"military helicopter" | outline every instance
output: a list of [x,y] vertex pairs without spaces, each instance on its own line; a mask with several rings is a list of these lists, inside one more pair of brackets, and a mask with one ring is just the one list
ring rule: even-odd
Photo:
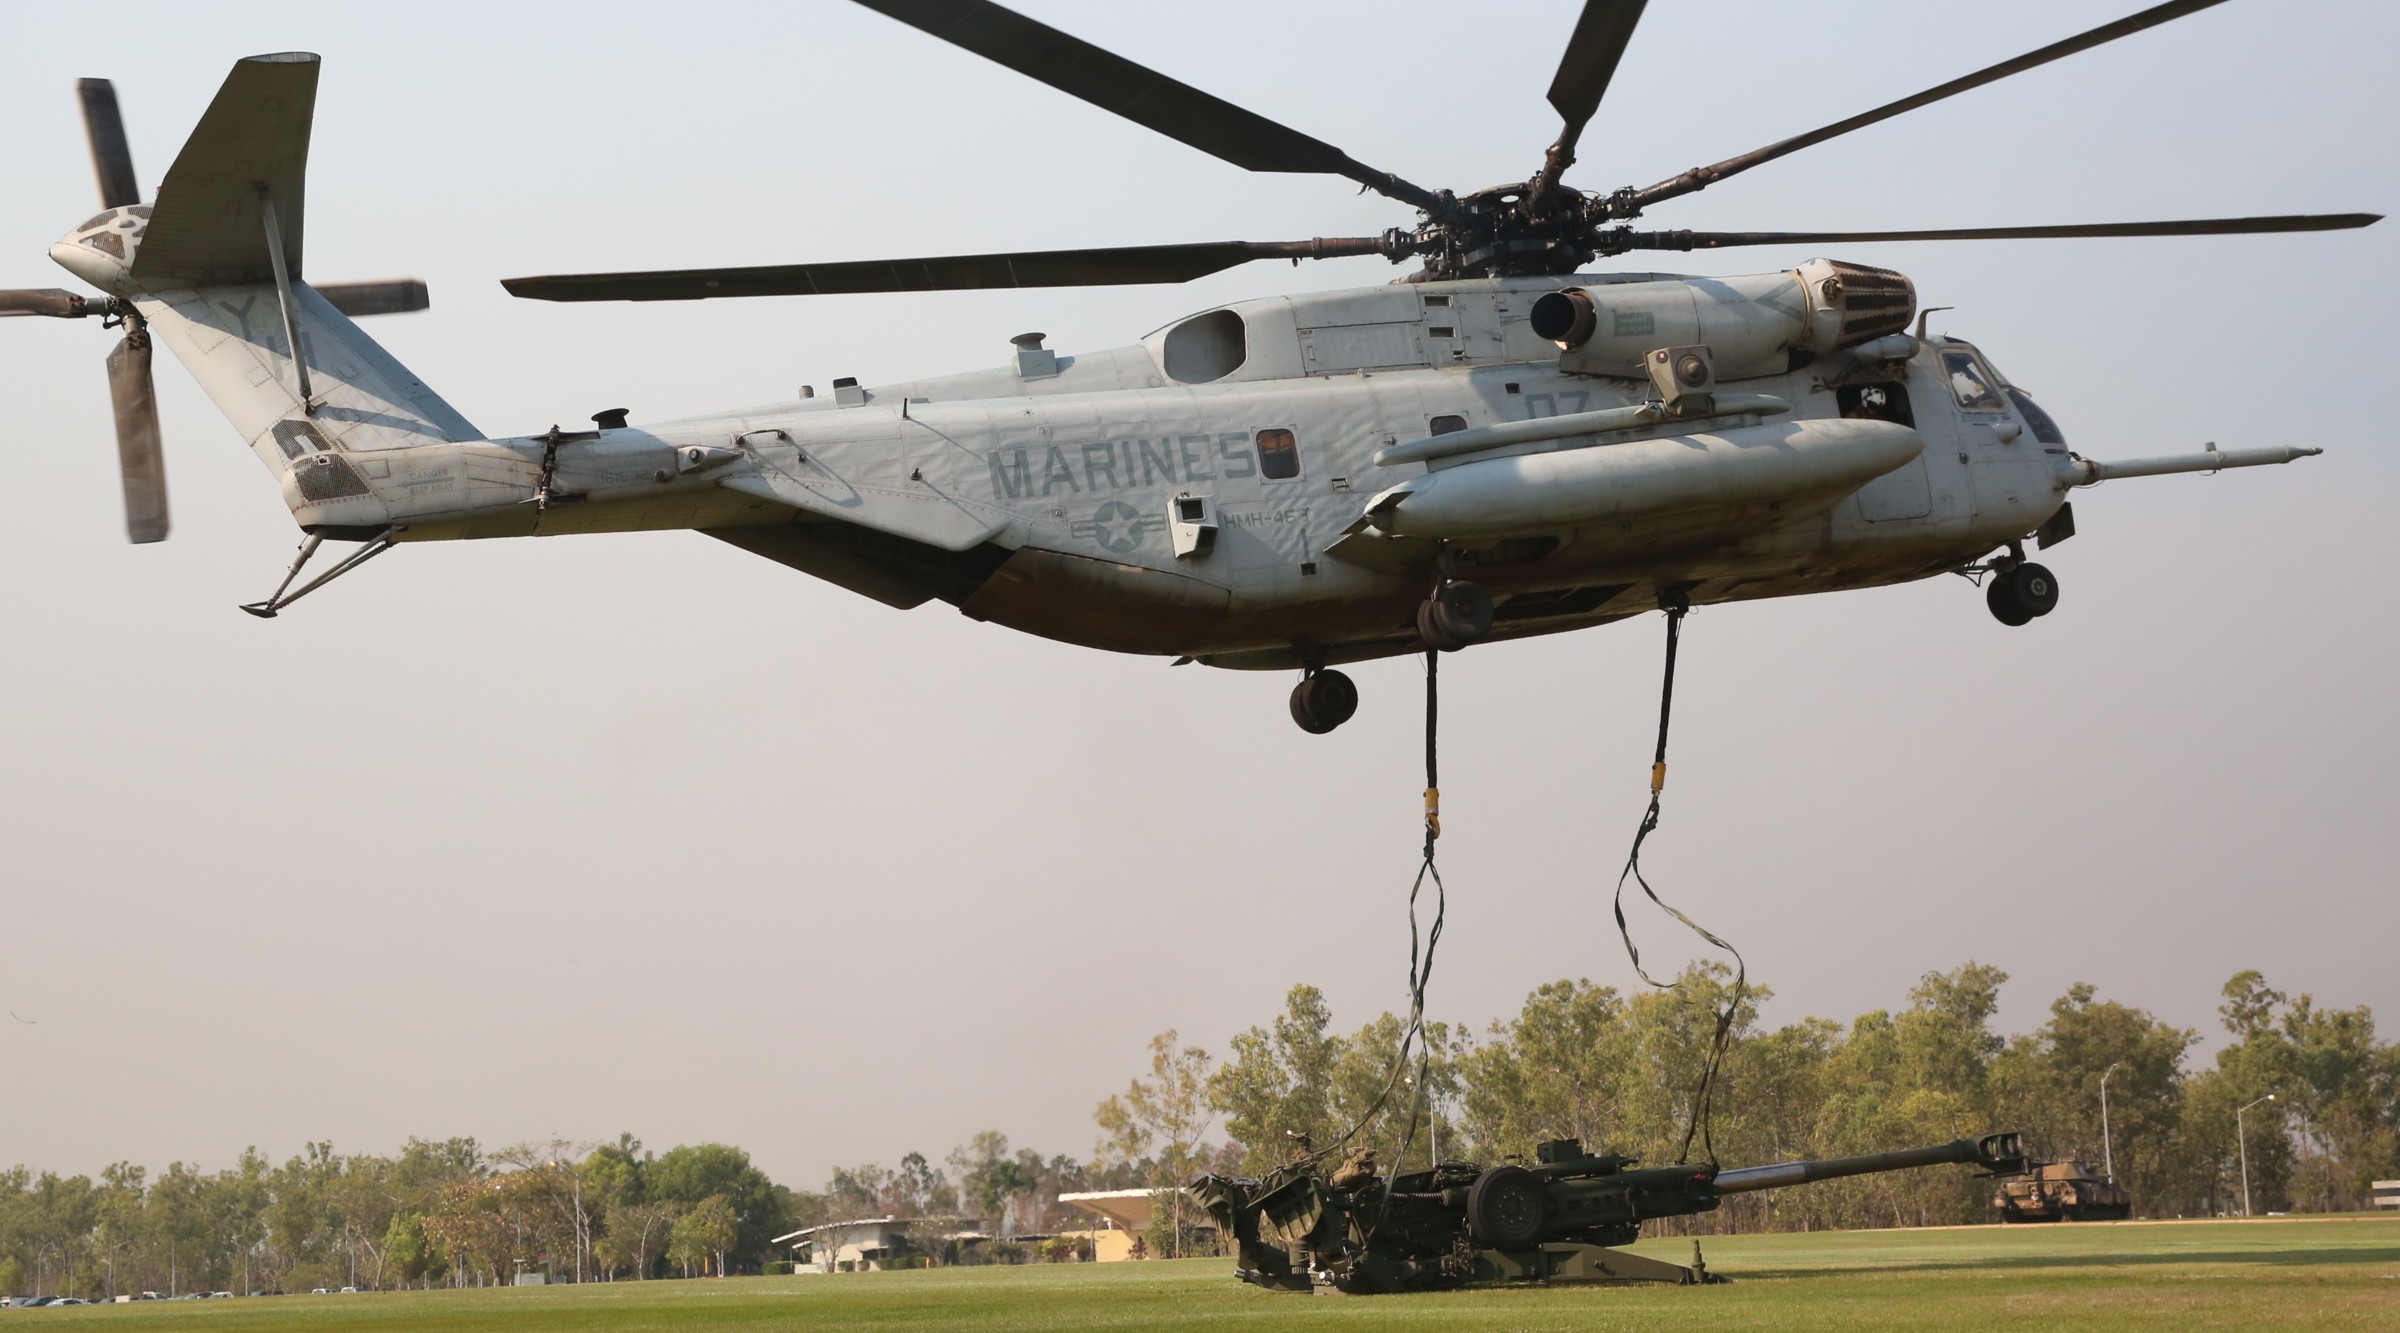
[[[585,429],[488,438],[348,318],[425,304],[421,283],[312,288],[302,277],[305,172],[319,58],[298,52],[237,63],[148,206],[139,204],[112,96],[85,98],[105,209],[54,245],[52,258],[103,293],[0,292],[0,313],[103,318],[127,333],[109,361],[132,540],[159,541],[169,526],[148,360],[153,337],[177,353],[275,477],[306,540],[275,594],[242,609],[268,616],[405,542],[690,528],[899,609],[942,600],[973,618],[1080,645],[1238,669],[1299,671],[1290,713],[1313,734],[1339,727],[1359,701],[1339,663],[1589,628],[1652,609],[1885,585],[1954,572],[1979,580],[1993,616],[2018,627],[2055,609],[2058,580],[2025,554],[2075,534],[2069,491],[2106,479],[2281,464],[2318,450],[2277,446],[2115,462],[2079,457],[2049,415],[1971,342],[1931,336],[1906,275],[1837,259],[1736,278],[1588,270],[1595,260],[1640,252],[1898,242],[2335,231],[2380,220],[2358,214],[1869,232],[1635,230],[1648,210],[1809,146],[2224,2],[2175,0],[1811,131],[1642,187],[1593,194],[1564,183],[1647,0],[1586,0],[1546,95],[1563,127],[1531,178],[1462,194],[1429,188],[986,0],[862,0],[858,3],[1247,170],[1341,176],[1417,212],[1380,235],[516,278],[513,295],[554,301],[657,300],[1182,282],[1256,260],[1378,255],[1418,267],[1388,285],[1241,302],[1182,317],[1125,347],[1066,355],[1025,333],[1003,367],[881,386],[835,379],[830,395],[639,427],[606,410]],[[358,546],[311,582],[292,586],[326,539]]]

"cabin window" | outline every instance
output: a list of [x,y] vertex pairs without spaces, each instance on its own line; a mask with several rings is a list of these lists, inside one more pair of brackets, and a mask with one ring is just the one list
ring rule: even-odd
[[1231,309],[1220,309],[1193,317],[1176,326],[1166,336],[1163,346],[1164,367],[1168,376],[1179,383],[1193,384],[1216,381],[1238,369],[1246,359],[1246,328],[1240,315]]
[[1954,348],[1944,350],[1941,355],[1946,378],[1960,409],[1971,412],[2005,412],[2006,406],[1995,387],[1993,375],[1972,351]]
[[1286,480],[1296,478],[1300,473],[1300,463],[1295,434],[1289,429],[1273,428],[1257,431],[1255,438],[1262,478],[1269,480]]
[[1904,385],[1897,383],[1848,385],[1837,391],[1837,402],[1843,418],[1880,420],[1913,427],[1913,413]]
[[2066,444],[2063,434],[2053,418],[2037,404],[2030,394],[2011,385],[2006,391],[2009,398],[2025,421],[2039,443],[2046,445],[2062,446]]
[[1429,422],[1429,434],[1436,436],[1467,430],[1467,424],[1463,416],[1451,414],[1433,416]]

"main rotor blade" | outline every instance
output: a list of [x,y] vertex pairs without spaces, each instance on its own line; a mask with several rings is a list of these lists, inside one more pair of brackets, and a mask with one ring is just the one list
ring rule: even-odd
[[1254,260],[1268,258],[1327,258],[1385,253],[1381,238],[1320,238],[1284,243],[1226,242],[753,267],[543,276],[503,280],[503,287],[517,297],[557,301],[680,300],[779,295],[843,294],[1185,282]]
[[421,280],[409,279],[340,283],[312,284],[318,293],[343,314],[355,319],[368,316],[419,311],[429,308],[428,286]]
[[1439,196],[1394,175],[1368,167],[1335,147],[986,0],[856,0],[860,4],[1214,156],[1253,171],[1338,174],[1423,210],[1438,208]]
[[1915,241],[2112,238],[2312,232],[2363,228],[2381,220],[2383,215],[2380,214],[2289,215],[2261,217],[2050,226],[1859,232],[1733,232],[1677,231],[1623,232],[1604,239],[1603,249],[1610,254],[1634,250],[1691,250],[1773,245]]
[[79,79],[77,85],[103,210],[140,203],[140,191],[133,167],[116,94],[109,79]]
[[1537,197],[1547,195],[1575,160],[1575,150],[1586,123],[1597,110],[1648,0],[1587,0],[1547,93],[1548,100],[1561,117],[1565,127],[1548,155],[1534,192]]
[[1711,165],[1700,167],[1636,192],[1632,201],[1640,208],[1693,192],[1761,164],[1904,113],[2225,2],[2221,0],[2171,0],[2138,13],[1852,117]]
[[129,541],[140,545],[165,540],[169,530],[169,515],[159,421],[151,370],[152,346],[147,330],[133,327],[108,356],[106,363],[115,417]]
[[44,316],[62,318],[82,318],[90,313],[85,297],[60,289],[0,289],[0,317],[21,316]]

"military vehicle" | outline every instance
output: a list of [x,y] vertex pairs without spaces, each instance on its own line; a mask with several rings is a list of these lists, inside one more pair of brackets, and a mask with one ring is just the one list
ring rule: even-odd
[[1991,1196],[1991,1210],[2001,1223],[2123,1220],[2131,1215],[2130,1191],[2080,1161],[2028,1161],[2026,1174],[2003,1182]]
[[1374,1168],[1371,1152],[1353,1151],[1329,1172],[1313,1157],[1256,1180],[1206,1174],[1189,1187],[1238,1247],[1236,1276],[1274,1290],[1327,1290],[1356,1294],[1430,1290],[1471,1284],[1660,1282],[1683,1285],[1718,1281],[1697,1254],[1689,1267],[1624,1252],[1646,1221],[1711,1212],[1729,1195],[1835,1178],[1948,1164],[1973,1165],[1994,1176],[2014,1175],[2026,1165],[2017,1133],[1996,1133],[1929,1147],[1844,1158],[1725,1169],[1701,1163],[1637,1169],[1635,1158],[1587,1152],[1574,1138],[1540,1144],[1534,1165],[1451,1162],[1387,1179]]
[[[1789,596],[1967,574],[1999,621],[2020,626],[2053,611],[2059,581],[2025,554],[2075,534],[2068,493],[2106,479],[2284,464],[2319,450],[2278,444],[2115,462],[2080,457],[2050,415],[1973,343],[1931,334],[1909,278],[1884,268],[1820,257],[1737,278],[1589,269],[1594,260],[1635,253],[1864,243],[2305,232],[2369,226],[2370,213],[1861,232],[1634,230],[1646,212],[1798,150],[2224,2],[2174,0],[1839,121],[1644,187],[1590,192],[1564,182],[1644,10],[1644,0],[1587,0],[1546,94],[1563,127],[1533,176],[1475,191],[1432,189],[986,0],[860,0],[868,7],[1247,170],[1341,176],[1417,212],[1379,235],[512,278],[515,295],[566,302],[1183,282],[1256,260],[1377,257],[1418,267],[1388,285],[1251,300],[1187,315],[1124,347],[1067,355],[1023,334],[999,368],[876,386],[836,377],[830,394],[644,426],[617,408],[591,414],[592,428],[487,436],[348,317],[425,305],[422,284],[313,288],[304,276],[305,182],[320,61],[300,52],[238,62],[149,203],[141,202],[112,90],[87,81],[86,116],[104,207],[50,250],[98,296],[48,289],[0,292],[0,314],[97,317],[126,333],[108,361],[131,538],[159,541],[170,527],[150,359],[155,341],[180,357],[279,486],[305,541],[280,587],[243,609],[268,617],[386,551],[430,541],[688,528],[899,609],[941,600],[973,618],[1097,649],[1298,675],[1289,710],[1305,731],[1328,732],[1354,715],[1358,692],[1333,664],[1595,627],[1658,607]],[[1787,100],[1849,85],[1849,73],[1793,81],[1766,75]],[[293,584],[325,540],[358,547],[309,583]],[[1362,71],[1362,97],[1404,75]]]

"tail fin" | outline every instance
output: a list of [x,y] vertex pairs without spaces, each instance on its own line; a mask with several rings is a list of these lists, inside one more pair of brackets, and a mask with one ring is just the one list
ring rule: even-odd
[[[89,281],[133,300],[156,338],[173,351],[270,470],[282,478],[304,454],[326,450],[365,452],[482,438],[476,428],[302,279],[306,164],[320,64],[313,53],[279,53],[238,62],[165,177],[154,207],[120,210],[143,221],[133,230],[109,228],[71,236],[52,249],[54,258]],[[270,239],[270,215],[292,297],[288,319],[303,354],[310,397],[303,401]]]

